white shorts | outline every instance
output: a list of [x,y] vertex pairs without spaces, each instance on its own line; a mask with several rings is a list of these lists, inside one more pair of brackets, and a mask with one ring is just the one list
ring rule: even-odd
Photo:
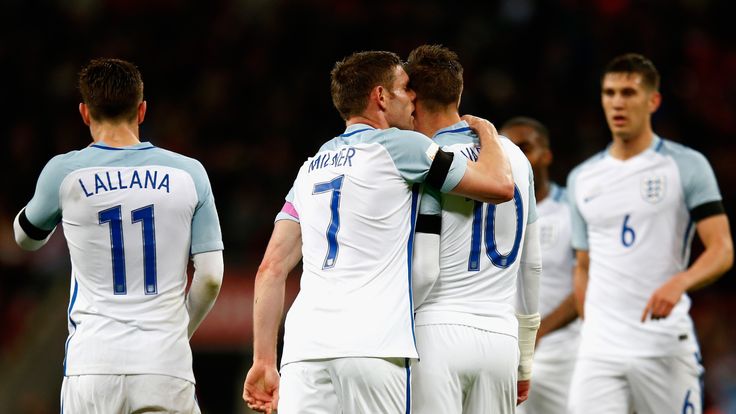
[[575,363],[574,355],[570,358],[565,359],[539,358],[535,355],[532,370],[531,386],[528,400],[517,407],[517,413],[522,414],[567,414],[569,391]]
[[629,414],[633,412],[640,414],[659,414],[663,413],[702,414],[702,377],[704,370],[696,355],[685,356],[613,359],[594,359],[586,357],[578,359],[573,376],[570,398],[570,412],[576,414]]
[[61,394],[61,413],[82,414],[97,414],[147,412],[157,412],[199,414],[200,412],[196,399],[194,384],[184,379],[163,375],[78,375],[64,377]]
[[453,414],[458,413],[485,413],[508,414],[515,412],[517,395],[517,373],[519,361],[519,351],[517,339],[511,336],[460,325],[442,324],[417,326],[415,330],[420,361],[413,367],[412,384],[414,412],[418,414],[431,413]]
[[370,414],[380,413],[395,414],[411,412],[409,381],[411,370],[408,358],[385,358],[351,357],[294,362],[284,365],[281,369],[278,410],[278,414],[315,414],[322,413],[327,414],[344,413],[357,414],[361,413]]

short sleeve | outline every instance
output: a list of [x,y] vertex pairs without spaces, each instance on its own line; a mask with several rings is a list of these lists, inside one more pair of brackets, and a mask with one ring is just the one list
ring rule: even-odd
[[64,160],[64,155],[58,155],[50,160],[46,165],[39,176],[37,183],[35,192],[33,197],[25,208],[25,213],[29,222],[40,229],[50,231],[61,221],[62,215],[59,192],[61,184],[68,172],[68,168],[65,167]]
[[567,191],[568,203],[570,211],[571,225],[571,243],[573,248],[577,250],[589,250],[587,235],[587,224],[581,214],[577,206],[575,195],[576,188],[575,183],[579,171],[576,167],[568,176],[567,183]]
[[686,206],[691,211],[697,207],[704,204],[722,199],[714,172],[711,166],[703,154],[688,148],[681,152],[672,154],[677,164],[680,174]]
[[[426,178],[439,150],[439,146],[427,137],[417,132],[393,129],[388,131],[382,143],[390,155],[402,177],[409,183],[422,183]],[[468,162],[463,158],[455,156],[444,179],[441,191],[448,192],[457,186],[465,172]]]
[[210,183],[206,172],[203,166],[197,161],[197,167],[193,172],[193,177],[197,191],[198,201],[192,220],[191,247],[191,255],[210,251],[223,250],[223,245],[220,224]]
[[298,211],[294,205],[294,188],[292,187],[285,198],[285,202],[280,212],[279,212],[274,220],[274,222],[281,220],[289,220],[297,222],[300,222],[299,217]]

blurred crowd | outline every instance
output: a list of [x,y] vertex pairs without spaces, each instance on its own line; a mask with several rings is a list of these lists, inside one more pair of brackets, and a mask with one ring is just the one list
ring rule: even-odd
[[[58,0],[39,3],[9,0],[0,4],[0,60],[4,80],[0,133],[6,149],[0,153],[4,187],[0,197],[0,322],[4,327],[0,342],[0,353],[20,352],[18,339],[29,329],[27,317],[55,283],[68,284],[68,254],[61,236],[40,253],[21,253],[12,240],[12,218],[32,196],[37,175],[52,155],[88,146],[91,137],[78,115],[77,70],[92,57],[121,57],[138,64],[143,76],[149,112],[141,130],[142,139],[202,160],[210,176],[223,230],[227,277],[253,277],[228,274],[227,268],[252,268],[258,265],[276,214],[302,161],[324,141],[342,132],[344,124],[330,102],[329,74],[334,62],[356,50],[386,49],[404,55],[421,43],[440,43],[458,52],[465,69],[465,90],[460,112],[483,116],[498,124],[516,115],[534,116],[549,126],[555,158],[551,178],[563,184],[568,170],[603,148],[610,140],[600,106],[599,78],[603,65],[617,53],[641,52],[653,60],[662,75],[663,104],[654,118],[654,132],[704,152],[714,167],[731,221],[736,203],[736,141],[736,41],[728,1],[702,0],[499,0],[483,2],[384,0],[216,0],[208,2],[181,2],[174,0]],[[736,286],[733,270],[713,286],[695,294],[693,311],[705,359],[709,407],[735,413],[736,394],[736,334],[726,315],[733,315]]]

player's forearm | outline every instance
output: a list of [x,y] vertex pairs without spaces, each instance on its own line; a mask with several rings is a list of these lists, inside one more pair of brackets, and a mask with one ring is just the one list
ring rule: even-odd
[[578,315],[575,303],[574,293],[571,293],[551,312],[543,318],[537,336],[538,338],[562,328],[566,326],[577,318]]
[[192,259],[194,264],[195,269],[191,285],[186,300],[186,306],[189,317],[188,332],[188,337],[191,338],[194,333],[211,309],[215,302],[219,293],[221,287],[224,270],[224,265],[222,251],[213,251],[194,255]]
[[476,117],[464,116],[463,118],[476,133],[480,141],[480,150],[478,160],[474,163],[469,161],[466,175],[468,179],[461,182],[464,188],[457,189],[467,196],[488,203],[501,203],[511,200],[514,195],[514,185],[511,167],[495,128],[490,122]]
[[254,348],[254,360],[270,364],[276,364],[277,344],[277,336],[283,313],[285,289],[285,277],[276,275],[267,270],[263,271],[259,270],[255,283],[253,310]]
[[721,240],[708,246],[686,271],[681,273],[677,277],[681,278],[686,291],[696,290],[708,285],[719,278],[733,266],[733,246],[731,240],[726,240]]
[[13,223],[15,240],[19,247],[25,250],[33,251],[37,250],[48,242],[55,229],[48,231],[38,228],[28,221],[27,217],[25,215],[25,209],[22,209],[16,216]]

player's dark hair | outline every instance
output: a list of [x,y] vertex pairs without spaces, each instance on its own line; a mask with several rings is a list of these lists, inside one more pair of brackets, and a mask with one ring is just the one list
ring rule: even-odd
[[463,68],[459,61],[456,53],[440,45],[422,45],[410,52],[405,68],[409,77],[409,87],[416,92],[417,101],[421,101],[430,110],[442,108],[448,105],[458,103],[463,89]]
[[535,130],[539,136],[540,144],[546,148],[550,148],[549,131],[547,127],[539,121],[533,118],[529,117],[522,116],[518,116],[508,120],[502,125],[501,130],[502,130],[516,126],[527,126]]
[[143,84],[140,72],[132,63],[120,59],[104,58],[91,60],[80,72],[78,85],[82,100],[88,107],[92,118],[96,120],[123,121],[130,121],[136,117],[138,107],[143,98]]
[[638,74],[642,76],[643,84],[648,87],[654,90],[659,90],[660,76],[652,61],[642,55],[634,53],[627,53],[616,57],[607,64],[601,77],[601,85],[605,76],[610,73],[617,73]]
[[385,51],[364,51],[355,53],[336,63],[331,73],[331,92],[333,103],[343,119],[346,120],[353,116],[361,114],[366,108],[368,103],[368,98],[373,88],[380,85],[390,90],[395,80],[394,69],[403,63],[396,53]]

